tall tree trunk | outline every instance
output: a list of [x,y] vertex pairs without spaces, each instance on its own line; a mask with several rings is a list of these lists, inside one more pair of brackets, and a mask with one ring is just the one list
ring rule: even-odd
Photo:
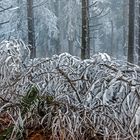
[[135,24],[134,26],[135,22],[135,0],[129,0],[129,24],[128,39],[128,62],[134,63],[134,30]]
[[69,54],[74,55],[73,48],[73,42],[75,41],[71,40],[68,40],[68,50]]
[[[55,15],[58,17],[57,23],[57,27],[59,31],[60,29],[60,13],[59,15],[60,11],[60,0],[56,0],[54,4],[55,11]],[[58,33],[58,38],[52,39],[52,41],[54,41],[55,52],[58,56],[59,55],[61,51],[60,38],[60,33]]]
[[35,40],[34,24],[34,20],[33,9],[33,0],[27,0],[27,15],[28,29],[28,43],[31,54],[30,53],[30,58],[35,58],[36,57],[36,53]]
[[81,59],[86,59],[90,58],[90,45],[89,41],[90,43],[89,34],[89,0],[82,0],[82,32],[81,47]]
[[139,32],[138,39],[139,37],[138,42],[138,64],[140,67],[140,0],[139,1],[139,19],[138,17],[139,23]]
[[128,40],[128,0],[123,0],[123,52],[124,56],[127,56]]
[[114,51],[115,53],[114,49],[115,51],[114,40],[114,24],[112,19],[111,21],[111,55],[113,58],[113,55],[115,54]]

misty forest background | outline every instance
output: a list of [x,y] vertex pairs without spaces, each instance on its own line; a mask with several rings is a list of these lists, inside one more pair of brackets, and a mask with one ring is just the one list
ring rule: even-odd
[[[127,60],[136,64],[138,64],[139,54],[139,27],[139,4],[138,0],[131,1],[125,0],[81,0],[83,1],[77,0],[0,0],[0,41],[14,39],[12,38],[21,39],[26,43],[24,44],[29,45],[30,49],[33,53],[31,57],[50,57],[55,54],[59,54],[65,52],[67,52],[73,55],[80,56],[82,55],[82,51],[87,47],[89,52],[85,58],[87,58],[92,55],[99,52],[103,52],[108,54],[113,57],[122,60]],[[81,41],[86,39],[87,44]],[[87,18],[87,22],[82,21]],[[82,32],[87,29],[87,33]],[[130,55],[134,54],[134,56]]]

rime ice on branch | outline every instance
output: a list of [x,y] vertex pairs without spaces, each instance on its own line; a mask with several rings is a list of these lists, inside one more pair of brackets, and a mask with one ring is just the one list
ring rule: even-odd
[[[110,58],[107,54],[100,53],[93,56],[89,59],[83,61],[79,58],[66,53],[59,55],[55,55],[51,58],[38,58],[31,60],[29,58],[30,54],[29,50],[22,41],[5,41],[0,44],[0,52],[1,56],[0,63],[0,96],[4,101],[9,99],[9,102],[18,103],[15,99],[17,99],[24,95],[28,90],[31,85],[35,85],[38,88],[40,97],[44,97],[53,96],[53,103],[49,105],[51,109],[47,108],[53,111],[55,107],[59,105],[59,109],[55,111],[62,117],[62,118],[70,123],[72,127],[64,123],[55,125],[55,121],[54,119],[51,127],[56,135],[58,134],[56,127],[64,127],[68,129],[67,136],[70,132],[75,136],[74,130],[79,133],[83,126],[86,128],[92,126],[97,132],[102,134],[107,137],[118,134],[122,138],[130,137],[130,139],[137,136],[134,130],[138,129],[139,123],[139,112],[140,94],[139,96],[140,88],[140,69],[138,66],[128,63],[116,62]],[[59,121],[60,117],[55,116],[55,119]],[[87,134],[87,129],[84,129],[85,133]],[[78,124],[74,123],[78,120]],[[91,131],[95,131],[92,128]],[[47,113],[47,109],[45,113]]]

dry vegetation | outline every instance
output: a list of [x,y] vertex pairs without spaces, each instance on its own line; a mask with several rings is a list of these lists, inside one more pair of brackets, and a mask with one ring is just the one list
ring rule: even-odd
[[67,54],[62,54],[58,56],[54,56],[51,58],[37,58],[33,60],[29,60],[29,51],[23,42],[14,40],[15,41],[5,41],[0,44],[0,52],[1,56],[0,61],[0,140],[23,140],[21,139],[30,140],[46,140],[50,139],[55,140],[100,140],[104,138],[106,140],[126,140],[139,140],[139,123],[140,109],[139,105],[140,101],[140,67],[131,64],[118,62],[111,60],[107,54],[102,54],[94,55],[91,59],[82,61],[78,58]]

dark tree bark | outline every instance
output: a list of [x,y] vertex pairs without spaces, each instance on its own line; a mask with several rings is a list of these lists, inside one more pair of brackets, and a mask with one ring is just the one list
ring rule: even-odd
[[139,40],[138,45],[138,64],[140,67],[140,0],[139,3],[139,19],[138,17],[139,23],[139,34],[138,37],[139,39],[138,42]]
[[34,24],[34,20],[33,9],[33,0],[27,0],[27,15],[28,29],[28,43],[31,54],[30,53],[30,58],[35,58],[36,57],[36,53],[35,40]]
[[81,59],[86,59],[90,58],[90,45],[89,41],[90,43],[89,34],[89,0],[82,0],[82,32],[81,47]]
[[129,0],[129,24],[128,39],[128,62],[133,63],[134,63],[134,27],[135,21],[134,23],[135,17],[135,0]]

